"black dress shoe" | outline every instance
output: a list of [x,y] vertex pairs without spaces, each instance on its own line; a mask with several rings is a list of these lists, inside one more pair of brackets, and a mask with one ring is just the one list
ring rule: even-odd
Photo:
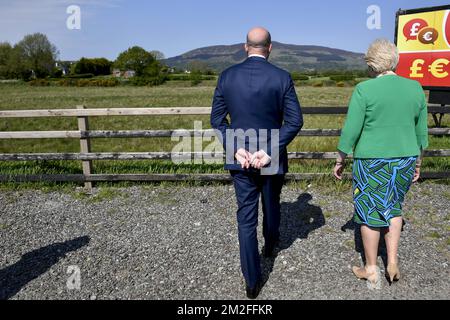
[[257,298],[261,290],[262,284],[261,286],[261,282],[258,282],[256,286],[254,288],[250,288],[248,285],[246,288],[246,293],[248,298],[253,300]]
[[264,257],[267,258],[273,257],[275,253],[275,249],[278,245],[279,244],[279,240],[277,240],[277,241],[270,245],[265,245],[263,252]]
[[264,258],[268,258],[273,257],[274,253],[274,247],[264,247],[263,254]]

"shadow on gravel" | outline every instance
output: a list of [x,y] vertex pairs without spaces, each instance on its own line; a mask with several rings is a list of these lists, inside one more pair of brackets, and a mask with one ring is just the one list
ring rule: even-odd
[[61,259],[65,257],[67,253],[77,250],[85,246],[90,242],[90,238],[88,236],[84,236],[65,242],[52,244],[24,254],[18,262],[1,270],[0,271],[0,300],[6,300],[12,297],[16,294],[28,283],[46,272]]
[[307,193],[303,193],[298,198],[296,202],[290,203],[285,202],[281,203],[280,242],[273,257],[262,259],[264,284],[268,280],[272,271],[277,255],[282,251],[291,247],[297,239],[307,239],[309,234],[315,230],[320,228],[325,225],[325,218],[322,209],[318,206],[309,203],[313,198],[311,194]]
[[[341,227],[341,231],[345,232],[348,230],[354,230],[354,237],[355,251],[361,255],[361,258],[364,265],[366,262],[363,243],[361,233],[361,226],[354,222],[352,217],[348,222]],[[382,259],[385,269],[387,266],[387,251],[386,244],[384,238],[384,232],[387,230],[381,230],[381,234],[378,252],[378,256]],[[406,224],[406,223],[403,219],[403,226],[402,231]]]

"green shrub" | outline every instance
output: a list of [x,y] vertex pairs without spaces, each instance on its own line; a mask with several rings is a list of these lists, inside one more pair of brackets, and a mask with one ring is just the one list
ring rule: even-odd
[[87,73],[83,74],[75,74],[67,76],[64,78],[75,79],[84,79],[93,78],[94,76],[94,74],[92,73]]
[[189,75],[190,74],[170,74],[172,75],[168,75],[168,80],[173,81],[186,81],[190,80]]
[[67,79],[62,79],[58,81],[57,84],[59,86],[68,86],[68,84],[69,80]]
[[112,78],[108,79],[61,79],[58,83],[59,86],[63,86],[67,87],[71,86],[82,87],[114,87],[120,84],[120,81],[116,79]]
[[306,75],[298,74],[300,73],[293,72],[292,74],[291,72],[291,77],[293,81],[305,81],[310,79],[310,77]]
[[[174,81],[191,81],[192,79],[191,74],[171,74],[167,76],[167,80]],[[203,80],[215,80],[217,79],[215,75],[200,75],[202,81]]]
[[337,81],[335,82],[346,81],[350,81],[355,79],[355,76],[353,75],[332,75],[331,77],[330,75],[330,80]]
[[342,81],[338,82],[337,82],[336,86],[339,87],[345,87],[345,83]]
[[192,86],[196,86],[200,84],[202,81],[202,75],[198,72],[192,72],[190,75],[191,84]]
[[117,79],[108,79],[103,81],[107,81],[107,83],[106,83],[108,87],[113,87],[119,85],[120,85],[120,81]]
[[310,84],[310,82],[308,81],[300,80],[296,80],[298,81],[294,81],[295,86],[309,86]]
[[79,87],[85,87],[89,86],[89,85],[91,81],[88,79],[81,79],[76,81],[76,86]]
[[215,75],[202,75],[202,80],[206,81],[215,80],[217,79]]
[[63,76],[63,72],[62,70],[58,68],[54,68],[51,73],[51,77],[56,78],[61,78]]
[[167,77],[163,75],[158,75],[160,76],[152,76],[154,77],[148,76],[136,76],[131,78],[130,81],[131,84],[137,86],[157,86],[163,84],[167,79]]
[[313,82],[312,86],[315,87],[323,87],[324,85],[323,81],[315,81],[317,82]]
[[50,84],[50,82],[48,80],[44,79],[34,79],[36,80],[32,80],[27,83],[31,86],[49,86]]
[[73,86],[75,84],[76,80],[72,79],[63,79],[59,80],[57,84],[60,86],[62,86],[66,87]]
[[98,81],[100,81],[100,85],[98,86],[107,87],[114,87],[120,84],[120,82],[119,80],[114,78],[109,78],[111,79],[103,79]]

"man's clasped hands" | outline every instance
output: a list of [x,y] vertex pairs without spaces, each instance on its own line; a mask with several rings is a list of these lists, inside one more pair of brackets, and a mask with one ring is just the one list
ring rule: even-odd
[[243,169],[248,169],[252,167],[259,170],[267,166],[271,161],[271,157],[263,150],[258,151],[254,153],[253,154],[246,150],[242,148],[240,149],[239,149],[235,155],[235,157],[240,164]]

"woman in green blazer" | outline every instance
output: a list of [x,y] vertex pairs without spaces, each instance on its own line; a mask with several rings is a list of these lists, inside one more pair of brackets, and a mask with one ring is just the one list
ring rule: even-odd
[[377,257],[380,233],[384,235],[388,257],[386,276],[391,283],[400,279],[398,264],[398,248],[403,221],[402,216],[402,202],[412,183],[420,179],[420,168],[422,160],[422,151],[428,147],[428,117],[426,97],[422,88],[418,82],[398,76],[395,73],[399,58],[398,51],[395,45],[386,40],[376,40],[370,47],[366,55],[366,61],[373,79],[358,84],[351,99],[347,117],[338,146],[339,155],[334,170],[335,177],[341,180],[347,154],[353,153],[353,191],[355,210],[354,221],[360,225],[366,260],[366,267],[353,267],[354,274],[361,279],[366,279],[369,289],[380,288],[381,282],[380,270],[377,265]]

